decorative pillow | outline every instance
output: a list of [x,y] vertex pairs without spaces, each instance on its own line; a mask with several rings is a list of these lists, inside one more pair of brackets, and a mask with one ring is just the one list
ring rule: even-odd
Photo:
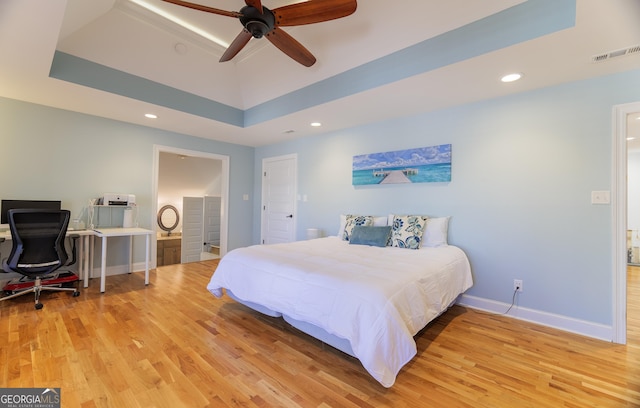
[[412,249],[419,249],[427,221],[428,217],[413,215],[399,216],[395,215],[393,218],[392,228],[388,243],[389,246]]
[[425,231],[423,235],[422,246],[429,247],[436,247],[448,245],[448,224],[450,216],[445,217],[428,218]]
[[[346,224],[346,219],[348,215],[342,214],[341,213],[340,218],[339,228],[338,230],[337,237],[345,241],[345,237],[344,233]],[[373,216],[373,226],[384,226],[388,225],[387,216]]]
[[[395,217],[397,216],[400,217],[404,215],[388,214],[387,219],[387,225],[393,226],[394,218]],[[427,215],[419,215],[425,219],[425,221],[429,218]],[[424,235],[424,232],[423,233]]]
[[371,226],[373,223],[373,217],[371,216],[351,215],[347,215],[344,230],[343,240],[349,241],[350,237],[355,226]]
[[385,247],[387,244],[391,230],[391,226],[354,226],[349,242],[351,244],[366,245],[380,247]]

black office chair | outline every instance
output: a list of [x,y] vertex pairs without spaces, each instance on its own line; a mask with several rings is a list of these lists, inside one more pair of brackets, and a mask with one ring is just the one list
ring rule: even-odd
[[[66,272],[64,276],[57,270],[74,262],[67,263],[68,255],[65,246],[65,240],[70,214],[69,210],[13,209],[8,211],[8,218],[12,241],[12,247],[10,255],[3,263],[3,268],[6,272],[13,271],[25,276],[18,281],[4,287],[5,293],[13,293],[0,299],[3,301],[29,293],[35,293],[35,308],[40,310],[43,306],[39,299],[42,290],[57,291],[73,291],[73,297],[78,296],[78,276],[70,272]],[[76,287],[62,287],[70,282],[76,282]],[[73,261],[76,261],[74,252]]]

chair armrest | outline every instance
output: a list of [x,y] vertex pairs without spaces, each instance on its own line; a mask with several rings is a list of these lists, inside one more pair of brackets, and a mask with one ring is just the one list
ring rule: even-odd
[[72,243],[71,256],[71,260],[66,263],[65,266],[70,266],[75,264],[77,260],[77,251],[76,246],[77,240],[80,236],[79,234],[71,233],[73,234],[68,234],[67,237],[71,239]]
[[[4,259],[0,262],[2,262],[0,265],[0,273],[7,273],[7,272],[4,268],[5,261]],[[5,237],[0,237],[0,243],[6,242],[5,241]]]

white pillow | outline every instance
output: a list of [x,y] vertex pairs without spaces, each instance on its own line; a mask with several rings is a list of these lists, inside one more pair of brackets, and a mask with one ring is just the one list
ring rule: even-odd
[[386,216],[374,216],[373,219],[373,226],[385,226],[389,225]]
[[345,214],[341,214],[339,220],[339,226],[337,234],[337,237],[342,240],[344,239],[344,231],[346,224],[346,219],[347,215]]
[[448,224],[450,216],[445,217],[433,218],[428,218],[426,228],[422,238],[422,246],[429,247],[436,247],[448,245]]

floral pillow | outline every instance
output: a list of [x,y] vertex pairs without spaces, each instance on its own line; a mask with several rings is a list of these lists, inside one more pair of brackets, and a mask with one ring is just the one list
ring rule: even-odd
[[347,215],[344,229],[343,240],[349,241],[351,235],[355,226],[373,226],[373,216],[351,215]]
[[427,222],[427,217],[414,215],[398,216],[397,215],[393,217],[392,227],[388,243],[388,246],[412,249],[419,249]]

